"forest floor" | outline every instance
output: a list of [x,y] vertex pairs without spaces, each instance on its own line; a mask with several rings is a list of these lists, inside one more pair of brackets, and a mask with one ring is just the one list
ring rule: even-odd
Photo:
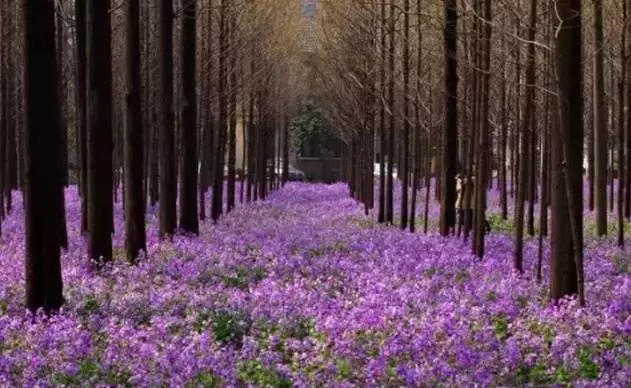
[[116,205],[116,264],[97,275],[90,270],[84,241],[79,234],[79,202],[75,188],[67,190],[67,213],[70,247],[63,257],[64,294],[67,302],[60,315],[31,324],[23,309],[24,281],[24,227],[20,199],[16,198],[14,211],[5,219],[0,247],[0,386],[92,386],[104,384],[150,387],[270,386],[274,387],[481,386],[554,385],[628,387],[631,380],[631,255],[618,250],[611,239],[596,240],[589,235],[591,215],[587,213],[585,264],[587,308],[580,309],[572,299],[553,307],[547,297],[547,250],[544,259],[544,282],[535,282],[536,240],[526,239],[524,275],[512,271],[512,225],[497,215],[497,192],[490,191],[492,233],[487,238],[487,255],[482,262],[471,255],[469,245],[458,238],[442,238],[435,233],[438,205],[430,204],[428,234],[412,233],[377,225],[373,216],[364,216],[362,207],[349,198],[345,185],[293,184],[286,186],[263,202],[240,206],[216,224],[203,222],[199,238],[178,236],[169,242],[159,242],[157,235],[157,210],[151,209],[147,215],[148,253],[134,268],[122,262],[123,224],[121,205]]

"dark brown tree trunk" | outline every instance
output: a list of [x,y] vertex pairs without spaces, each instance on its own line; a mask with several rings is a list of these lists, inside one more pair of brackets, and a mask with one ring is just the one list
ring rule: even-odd
[[485,22],[481,30],[483,33],[483,40],[481,46],[484,47],[482,69],[483,67],[481,95],[481,111],[479,148],[479,162],[477,174],[478,178],[476,212],[475,252],[479,259],[483,259],[485,249],[486,215],[488,182],[492,178],[488,174],[488,162],[490,158],[489,111],[490,79],[491,28],[492,18],[491,12],[492,0],[484,0],[484,14]]
[[528,150],[528,166],[527,170],[529,176],[528,181],[527,192],[528,204],[526,222],[526,230],[529,236],[535,236],[535,219],[534,215],[535,211],[535,204],[537,200],[537,187],[538,183],[537,174],[537,155],[536,148],[538,140],[536,133],[537,120],[536,103],[533,107],[533,117],[536,118],[531,121],[531,128],[529,129]]
[[[613,170],[615,153],[613,144],[609,144],[607,148],[608,161],[606,170],[607,172],[606,186],[605,186],[608,191],[608,199],[609,212],[613,213],[614,209],[614,168]],[[612,85],[612,90],[616,89],[615,85]]]
[[77,59],[76,68],[75,98],[77,151],[79,170],[79,187],[81,211],[81,231],[83,235],[88,232],[87,217],[88,212],[87,207],[87,172],[88,168],[87,161],[87,136],[86,89],[86,59],[86,0],[75,0],[75,15],[76,55]]
[[593,114],[588,114],[587,131],[588,129],[587,138],[587,145],[588,153],[587,151],[588,163],[587,169],[588,189],[588,209],[593,212],[595,208],[595,191],[594,172],[595,166],[594,143],[594,119]]
[[86,31],[87,74],[87,136],[88,224],[89,236],[88,245],[89,257],[99,264],[112,260],[112,230],[113,216],[112,189],[113,185],[112,164],[112,156],[113,146],[112,142],[111,63],[110,0],[88,0],[87,5]]
[[54,3],[31,0],[23,0],[23,9],[25,33],[25,72],[27,111],[27,125],[25,133],[25,165],[27,178],[25,184],[26,252],[26,306],[33,312],[40,308],[50,311],[59,309],[63,303],[59,240],[59,215],[63,209],[63,187],[61,183],[62,166],[61,159],[62,139],[58,113],[59,105],[57,64],[55,52],[55,16]]
[[[6,106],[7,90],[6,83],[7,73],[5,65],[7,45],[0,45],[0,236],[1,234],[1,223],[5,218],[6,214],[4,206],[4,195],[3,190],[5,177],[3,173],[2,174],[3,169],[4,153],[6,137],[7,113],[7,104]],[[0,0],[0,23],[3,23],[4,14],[3,16],[4,8],[2,2],[2,0]],[[0,39],[4,38],[4,28],[3,24],[0,24]]]
[[[615,150],[615,145],[610,141],[607,146],[610,157],[609,163],[606,168],[608,180],[606,186],[608,185],[609,191],[609,213],[613,213],[615,208],[614,200],[615,174],[614,168]],[[611,111],[611,126],[616,126],[612,123],[615,121],[615,102],[617,90],[615,77],[616,71],[614,68],[613,63],[610,63],[609,70],[609,76],[610,85],[609,83],[610,96],[604,108],[605,112]],[[609,59],[614,56],[613,49],[610,49]],[[608,126],[609,122],[606,122],[606,126]]]
[[519,173],[518,175],[519,179],[517,188],[518,192],[515,207],[515,237],[514,266],[517,271],[523,272],[523,245],[524,223],[524,204],[528,182],[528,151],[529,143],[532,139],[531,133],[534,128],[535,114],[534,110],[535,86],[535,40],[537,13],[536,0],[530,0],[530,23],[528,33],[528,39],[530,43],[528,47],[528,64],[526,70],[526,89],[523,125],[520,138]]
[[627,74],[627,63],[629,60],[626,53],[626,43],[628,16],[627,4],[624,0],[622,4],[623,12],[623,24],[625,27],[622,32],[621,39],[621,43],[620,56],[622,60],[622,66],[621,77],[618,86],[618,110],[619,114],[618,119],[618,188],[617,206],[618,226],[618,246],[624,247],[624,205],[625,191],[630,190],[624,185],[625,169],[625,156],[624,152],[625,138],[625,117],[624,113],[625,105],[625,82]]
[[[549,150],[549,138],[548,125],[545,125],[542,132],[542,149],[541,153],[542,157],[541,170],[541,193],[539,221],[538,252],[538,257],[536,269],[536,278],[539,283],[542,279],[543,244],[544,236],[548,236],[548,192]],[[548,98],[546,98],[546,124],[549,123],[549,119]]]
[[[627,123],[625,129],[625,133],[624,140],[624,154],[625,158],[622,162],[624,165],[624,184],[625,188],[624,193],[624,214],[627,219],[631,219],[631,109],[626,109],[626,115]],[[623,80],[626,84],[626,100],[627,105],[631,104],[631,61],[628,57],[624,65],[626,69],[627,78]],[[628,13],[631,8],[631,0],[623,0],[623,2]],[[628,23],[628,17],[625,25],[626,34],[629,34],[629,29],[631,29],[631,24]]]
[[151,40],[149,28],[151,21],[151,11],[148,3],[141,3],[140,8],[140,26],[141,32],[140,45],[143,52],[141,55],[141,99],[142,97],[141,109],[143,132],[143,207],[146,209],[148,201],[148,187],[150,170],[149,163],[149,153],[151,128],[150,113],[151,98],[150,89],[151,82],[150,79],[150,56]]
[[126,234],[125,245],[127,261],[134,263],[140,252],[146,250],[145,223],[145,203],[143,195],[143,169],[144,153],[143,142],[144,138],[141,105],[140,43],[140,7],[139,0],[129,0],[125,3],[127,28],[126,39],[127,59],[126,70],[126,121],[124,137],[125,181],[125,228]]
[[400,141],[402,149],[402,164],[400,170],[402,187],[401,206],[401,213],[400,228],[404,230],[408,227],[408,205],[409,183],[410,171],[409,160],[410,156],[409,154],[410,146],[409,141],[410,137],[409,96],[409,91],[410,87],[409,82],[409,68],[410,64],[409,41],[409,31],[410,27],[409,14],[410,9],[409,0],[403,0],[403,17],[404,21],[403,32],[403,62],[402,66],[403,76],[403,132]]
[[182,183],[180,187],[180,228],[185,232],[199,234],[199,228],[197,206],[197,172],[198,168],[197,155],[197,114],[196,81],[196,23],[197,5],[195,0],[182,0],[181,35],[182,43],[181,55],[182,89],[184,100],[181,105],[182,125],[182,161],[183,165]]
[[[4,204],[4,189],[6,177],[4,173],[5,150],[5,146],[9,112],[8,101],[8,53],[10,48],[10,44],[0,44],[0,220],[4,220],[6,215]],[[8,24],[5,20],[9,18],[7,10],[6,0],[0,0],[0,41],[5,42],[10,42],[10,37],[7,31]]]
[[[519,177],[520,159],[520,147],[519,140],[521,137],[521,133],[519,125],[522,121],[521,87],[522,62],[521,49],[521,45],[514,45],[515,69],[515,78],[514,85],[515,89],[514,98],[514,116],[512,132],[511,161],[511,197],[515,199],[515,191],[517,188]],[[521,38],[522,36],[521,20],[518,17],[515,21],[516,35]],[[517,0],[517,9],[520,9],[521,5],[521,0]]]
[[594,16],[594,37],[596,45],[594,59],[594,88],[593,103],[594,125],[593,129],[594,137],[594,171],[596,223],[596,235],[602,236],[607,234],[607,153],[608,149],[607,128],[607,117],[604,98],[604,79],[603,30],[602,0],[593,0]]
[[[482,23],[481,18],[474,18],[473,25],[473,63],[472,82],[473,100],[469,135],[466,140],[468,143],[467,151],[468,155],[467,165],[465,169],[466,175],[464,188],[465,226],[464,238],[467,239],[471,231],[474,235],[471,242],[472,253],[475,253],[476,233],[475,208],[479,174],[477,172],[476,163],[479,158],[479,148],[480,120],[480,115],[482,76],[482,53],[483,49],[482,44]],[[481,0],[476,0],[473,4],[474,10],[477,15],[482,15],[481,6]]]
[[[16,186],[16,180],[17,176],[16,171],[16,164],[15,153],[17,145],[15,136],[16,126],[16,121],[17,113],[15,103],[15,79],[8,80],[9,90],[8,98],[14,101],[10,105],[10,110],[7,110],[8,115],[5,139],[4,158],[4,170],[3,172],[5,176],[4,183],[4,191],[6,199],[6,210],[8,214],[12,211],[12,193]],[[11,73],[16,70],[9,59]]]
[[[508,67],[506,61],[502,60],[502,73],[503,77],[501,81],[501,88],[500,107],[501,113],[499,148],[499,179],[500,201],[501,215],[505,221],[508,217],[508,204],[507,181],[507,139],[508,135],[507,120],[507,81]],[[502,53],[506,48],[506,41],[505,34],[501,34],[501,39]],[[505,28],[505,19],[501,19],[503,20],[502,30]]]
[[[386,219],[385,213],[386,205],[386,171],[385,156],[387,152],[386,125],[386,115],[385,106],[382,98],[378,100],[379,108],[379,161],[380,165],[379,170],[379,196],[378,219],[378,223],[384,223]],[[380,54],[379,73],[380,91],[381,96],[385,95],[386,73],[386,3],[385,1],[380,4]]]
[[[428,231],[429,205],[430,197],[431,180],[432,176],[431,169],[432,159],[431,152],[432,146],[432,136],[430,136],[431,131],[433,128],[431,123],[433,122],[433,104],[430,103],[429,110],[428,121],[430,124],[429,130],[430,129],[426,135],[426,150],[424,158],[425,180],[425,195],[423,223],[423,230],[426,235]],[[432,98],[432,88],[429,91],[429,101],[433,101]],[[436,176],[436,183],[439,180],[437,171]]]
[[[255,162],[256,158],[255,151],[255,146],[254,139],[255,141],[254,110],[254,106],[255,100],[254,91],[250,89],[248,96],[248,107],[247,130],[248,134],[247,139],[247,172],[246,170],[247,179],[246,202],[251,202],[253,198],[253,190],[255,190]],[[250,69],[250,74],[252,74],[254,69],[254,60],[251,58]]]
[[[421,144],[422,140],[421,131],[420,93],[421,77],[422,46],[423,42],[421,23],[417,23],[416,30],[418,39],[417,44],[416,61],[417,65],[416,70],[416,88],[414,110],[414,123],[412,145],[413,152],[412,159],[413,163],[412,170],[413,174],[412,185],[412,193],[410,215],[410,230],[413,234],[416,230],[416,213],[418,192],[420,188],[420,168],[422,159],[421,154]],[[416,5],[417,11],[421,13],[421,0],[417,0]]]
[[218,90],[219,112],[215,149],[215,156],[212,199],[211,214],[211,218],[215,223],[223,212],[223,190],[224,184],[225,146],[228,129],[227,94],[226,82],[228,53],[227,46],[227,20],[229,8],[226,2],[222,0],[221,5],[219,19],[219,49]]
[[206,7],[202,2],[202,33],[200,67],[199,72],[202,76],[199,103],[199,113],[200,123],[199,144],[198,148],[199,152],[199,183],[198,187],[199,205],[199,220],[205,220],[206,216],[205,201],[205,195],[208,190],[210,182],[210,159],[212,150],[210,146],[210,141],[212,128],[210,111],[211,107],[210,84],[210,80],[211,76],[210,69],[212,61],[206,58],[211,58],[212,52],[211,47],[212,43],[211,39],[212,23],[210,6],[209,2]]
[[556,71],[558,79],[560,130],[553,135],[553,160],[552,181],[554,185],[552,193],[552,214],[550,295],[552,299],[557,300],[565,296],[578,293],[580,304],[584,305],[582,247],[583,214],[582,175],[583,135],[583,107],[582,98],[583,78],[581,66],[575,66],[582,61],[581,10],[581,0],[557,0],[556,8],[559,25],[556,46]]
[[[63,181],[63,185],[67,187],[68,185],[68,141],[66,107],[66,93],[64,67],[65,49],[66,41],[64,23],[62,15],[63,11],[63,0],[57,0],[56,25],[56,42],[58,59],[57,64],[59,69],[58,72],[60,103],[59,111],[62,139],[62,166],[63,172],[61,177]],[[18,133],[15,134],[19,137]]]
[[151,206],[154,207],[158,204],[159,198],[159,159],[158,155],[159,151],[159,143],[160,125],[158,120],[159,116],[157,109],[158,109],[154,94],[154,106],[149,113],[152,118],[151,122],[155,124],[150,130],[150,137],[149,148],[150,152],[149,161],[150,173],[148,178],[149,180],[149,200]]
[[159,136],[160,153],[159,158],[159,175],[160,237],[164,238],[174,234],[176,227],[176,208],[177,176],[175,154],[175,142],[173,94],[173,5],[171,0],[159,0],[160,15],[159,19],[160,41],[160,68],[162,112]]
[[[60,15],[62,7],[62,1],[58,0],[57,5],[59,9],[56,14],[57,24],[56,39],[58,74],[58,112],[59,128],[61,132],[60,156],[61,160],[61,171],[58,177],[61,181],[63,187],[68,186],[68,160],[67,137],[67,121],[64,101],[66,93],[65,88],[63,64],[65,39],[64,34],[63,21]],[[62,196],[57,200],[61,201],[59,206],[55,207],[60,213],[55,217],[59,222],[57,229],[59,233],[59,243],[61,248],[68,249],[68,240],[65,209],[65,192],[62,192]],[[15,155],[14,165],[15,173],[15,188],[19,188],[20,177],[19,158],[21,153],[22,145],[20,141],[20,120],[17,119],[13,134],[15,143],[13,150],[10,154]],[[17,87],[16,90],[16,108],[18,105],[19,97]]]
[[282,145],[283,143],[282,154],[282,158],[283,164],[282,168],[283,178],[282,177],[283,183],[287,183],[289,180],[289,123],[286,117],[283,121],[284,125],[283,126],[283,138]]
[[236,23],[235,6],[229,7],[229,23],[228,30],[229,52],[228,52],[230,63],[228,102],[229,108],[229,117],[228,128],[229,132],[228,141],[228,161],[227,166],[228,170],[227,195],[227,208],[228,212],[235,208],[235,190],[236,146],[236,132],[237,110],[237,62],[236,58],[237,52]]
[[393,176],[395,157],[395,127],[396,123],[395,116],[395,102],[394,98],[395,78],[395,53],[396,49],[395,12],[396,7],[395,0],[392,0],[390,4],[389,27],[390,38],[389,41],[389,47],[388,66],[390,74],[388,85],[388,99],[390,115],[388,130],[387,175],[387,184],[386,213],[386,222],[392,225],[394,218],[393,211],[394,185]]
[[445,101],[444,128],[442,154],[442,184],[440,228],[441,235],[445,236],[451,233],[455,224],[455,189],[456,159],[452,155],[457,155],[458,145],[457,94],[458,85],[457,64],[457,17],[458,19],[456,0],[444,0],[445,26],[444,30],[445,62],[445,90],[446,94]]
[[[618,225],[617,242],[618,246],[623,247],[624,245],[624,215],[623,211],[624,191],[625,190],[622,177],[624,173],[624,127],[625,123],[624,116],[624,79],[625,73],[623,69],[623,73],[620,81],[618,84],[618,110],[619,114],[618,121],[618,154],[617,158],[618,164],[618,177],[617,181],[618,185],[617,190],[617,215]],[[624,49],[622,49],[622,58],[624,58]],[[624,38],[622,46],[624,48]],[[626,6],[625,9],[626,14]]]
[[[248,117],[247,116],[246,103],[248,94],[245,92],[245,88],[242,89],[241,108],[241,129],[242,139],[241,148],[242,152],[241,159],[241,168],[239,194],[239,200],[241,204],[244,202],[245,196],[246,165],[248,158],[247,149],[248,133],[247,126],[249,125],[247,121]],[[240,64],[240,76],[239,80],[241,85],[246,85],[245,78],[246,66],[244,66],[244,58],[242,57],[239,62]],[[285,125],[289,126],[288,120]]]
[[[539,228],[537,262],[535,270],[536,280],[539,284],[542,280],[542,270],[544,251],[544,237],[548,236],[548,210],[550,199],[550,183],[549,179],[550,175],[550,132],[558,130],[558,121],[557,108],[552,109],[554,98],[550,93],[546,93],[544,100],[544,123],[540,133],[541,141],[541,159],[540,176],[541,184],[539,218]],[[552,79],[554,66],[552,53],[546,51],[544,63],[546,67],[546,72],[544,78],[544,87],[548,90],[553,90]],[[547,15],[545,19],[545,44],[549,46],[551,44],[553,24],[552,8],[553,4],[547,1],[545,8]]]

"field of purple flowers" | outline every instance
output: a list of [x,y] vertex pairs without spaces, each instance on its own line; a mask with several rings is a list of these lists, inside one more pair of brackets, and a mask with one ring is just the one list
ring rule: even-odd
[[[23,215],[19,201],[5,222],[0,247],[0,386],[94,386],[100,384],[141,387],[214,387],[245,386],[292,387],[503,386],[537,385],[630,387],[631,375],[631,255],[618,251],[608,240],[590,242],[585,253],[587,309],[580,309],[571,299],[554,308],[547,300],[546,284],[537,284],[532,275],[536,251],[534,242],[526,242],[526,274],[518,277],[511,269],[512,238],[497,228],[488,238],[486,260],[476,261],[463,241],[431,234],[412,234],[376,225],[349,196],[344,185],[290,184],[264,202],[239,207],[217,225],[203,223],[200,238],[178,237],[168,243],[157,242],[157,212],[148,213],[148,253],[135,268],[119,262],[99,275],[91,273],[84,242],[79,235],[79,204],[75,188],[67,191],[70,249],[63,256],[64,292],[67,302],[61,314],[32,323],[23,310]],[[117,252],[122,245],[122,210],[116,206]],[[437,205],[430,206],[430,218],[436,217]]]

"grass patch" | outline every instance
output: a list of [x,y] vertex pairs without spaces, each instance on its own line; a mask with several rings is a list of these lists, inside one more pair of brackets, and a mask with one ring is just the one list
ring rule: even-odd
[[194,330],[200,333],[206,330],[212,329],[214,340],[219,343],[228,345],[232,345],[238,348],[242,346],[244,336],[249,335],[252,325],[250,319],[246,312],[235,310],[218,310],[214,311],[204,311],[198,314],[197,318],[194,324]]
[[631,257],[627,254],[622,252],[618,252],[610,256],[609,259],[614,267],[614,275],[623,275],[631,273]]
[[194,378],[194,379],[186,384],[186,388],[217,388],[221,387],[222,382],[220,378],[216,376],[211,372],[199,372]]
[[228,287],[238,288],[239,289],[245,291],[249,290],[250,286],[262,280],[267,276],[267,271],[263,268],[250,268],[241,266],[236,268],[235,273],[230,275],[222,275],[221,278],[223,283]]
[[502,218],[501,214],[493,213],[487,214],[487,220],[491,228],[491,231],[495,232],[499,232],[514,233],[515,229],[515,225],[510,218],[506,220]]
[[128,371],[111,369],[107,370],[103,370],[98,362],[93,359],[86,359],[81,362],[77,375],[70,375],[57,372],[52,375],[52,380],[53,384],[63,386],[85,386],[87,382],[91,385],[95,383],[100,383],[107,386],[132,387],[131,381],[131,375]]
[[240,384],[247,385],[253,385],[257,387],[282,388],[291,388],[292,384],[290,380],[280,375],[277,371],[267,368],[260,362],[256,360],[251,360],[240,363],[238,366],[238,379]]

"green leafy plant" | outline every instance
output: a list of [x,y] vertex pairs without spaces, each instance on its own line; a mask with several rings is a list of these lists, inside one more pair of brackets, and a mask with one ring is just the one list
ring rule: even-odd
[[508,321],[507,317],[502,314],[497,314],[499,315],[494,315],[491,319],[493,327],[493,330],[496,336],[499,340],[504,341],[509,336],[508,329]]
[[186,383],[186,388],[220,388],[222,380],[211,372],[207,371],[205,372],[201,372],[196,375],[191,382]]
[[290,380],[282,376],[276,371],[267,368],[260,362],[256,360],[249,360],[238,364],[238,379],[241,384],[251,384],[258,387],[281,388],[291,388],[292,384]]
[[583,378],[592,379],[597,379],[600,373],[600,368],[598,364],[593,361],[592,349],[585,347],[579,349],[577,353],[577,357],[579,362],[579,370],[580,374]]
[[257,268],[237,267],[234,274],[230,275],[226,275],[222,276],[222,280],[227,286],[237,288],[245,291],[249,289],[250,285],[253,283],[259,282],[265,278],[267,274],[265,268]]

